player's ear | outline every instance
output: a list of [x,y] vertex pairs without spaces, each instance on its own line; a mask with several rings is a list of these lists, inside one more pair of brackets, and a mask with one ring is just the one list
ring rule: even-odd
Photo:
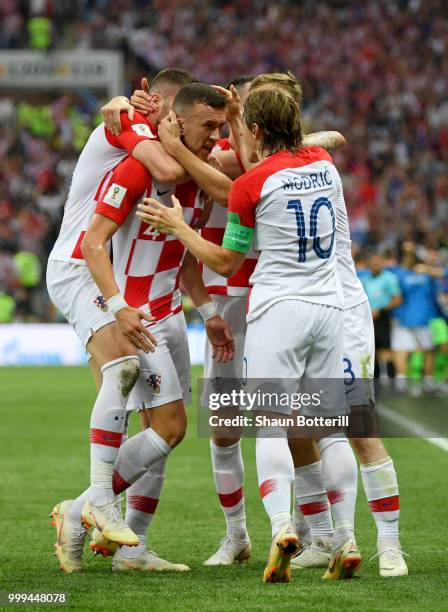
[[255,123],[253,123],[251,127],[251,131],[256,140],[260,140],[261,138],[261,131],[259,125]]
[[156,111],[158,111],[160,108],[162,104],[162,98],[160,94],[158,93],[157,93],[148,94],[151,96],[151,102],[153,105]]
[[180,129],[181,135],[185,135],[185,121],[183,117],[179,116],[177,118]]

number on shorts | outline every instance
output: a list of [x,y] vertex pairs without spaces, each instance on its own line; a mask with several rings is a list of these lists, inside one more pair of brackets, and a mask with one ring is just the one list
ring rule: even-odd
[[350,378],[345,377],[344,380],[344,384],[348,386],[354,383],[355,379],[355,374],[352,369],[352,364],[351,360],[347,358],[343,358],[343,362],[347,366],[344,370],[344,374],[346,374],[350,376]]

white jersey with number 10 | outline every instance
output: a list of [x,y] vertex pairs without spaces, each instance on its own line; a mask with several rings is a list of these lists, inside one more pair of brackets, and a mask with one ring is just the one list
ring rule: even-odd
[[336,212],[338,195],[337,182],[338,173],[329,154],[319,147],[303,148],[296,153],[280,152],[272,155],[254,169],[236,180],[230,193],[228,221],[223,243],[224,247],[243,252],[250,248],[252,236],[256,237],[254,247],[260,254],[255,270],[249,281],[253,287],[249,302],[248,321],[255,318],[276,302],[292,298],[343,309],[343,295],[337,268],[335,237],[337,221]]

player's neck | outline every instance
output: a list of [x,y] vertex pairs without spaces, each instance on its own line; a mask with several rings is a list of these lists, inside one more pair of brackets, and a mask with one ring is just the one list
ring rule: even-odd
[[147,117],[148,121],[154,125],[157,128],[160,123],[162,119],[160,112],[160,108],[158,110],[148,113]]

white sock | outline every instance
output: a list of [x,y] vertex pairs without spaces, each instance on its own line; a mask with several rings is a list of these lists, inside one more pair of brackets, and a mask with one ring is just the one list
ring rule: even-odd
[[408,385],[407,376],[402,374],[397,374],[395,380],[395,386],[397,391],[402,392],[406,390]]
[[318,540],[323,537],[330,538],[333,536],[333,526],[330,506],[325,488],[323,484],[322,471],[322,461],[320,461],[304,466],[295,469],[295,489],[296,503],[302,514],[309,528],[312,541]]
[[82,509],[85,502],[89,497],[90,492],[90,488],[88,488],[79,496],[74,500],[70,509],[69,515],[71,520],[77,523],[81,524],[81,519]]
[[240,441],[230,446],[224,447],[218,446],[210,439],[211,456],[215,485],[227,525],[227,535],[239,539],[245,539],[247,536],[244,493],[243,487],[244,479],[244,468]]
[[348,537],[354,537],[354,520],[357,491],[357,481],[358,473],[356,460],[352,449],[346,437],[329,437],[322,440],[317,444],[321,452],[323,481],[331,506],[335,532],[332,547],[337,548]]
[[102,384],[93,408],[90,424],[91,485],[88,494],[88,499],[95,504],[101,505],[113,501],[114,496],[112,488],[113,467],[118,454],[126,424],[126,405],[128,397],[139,375],[140,365],[139,357],[133,356],[127,356],[108,362],[101,368],[102,374]]
[[165,478],[165,473],[166,457],[164,457],[153,464],[150,469],[146,473],[127,489],[126,494],[126,509],[125,522],[134,532],[138,536],[140,541],[138,546],[134,547],[122,546],[120,551],[124,556],[136,558],[146,550],[147,533],[154,516],[160,497],[161,492]]
[[385,379],[389,378],[388,377],[388,375],[387,362],[383,361],[380,361],[379,364],[379,368],[380,378]]
[[149,468],[158,461],[170,454],[171,448],[162,437],[157,434],[153,429],[149,428],[131,437],[120,447],[113,474],[113,490],[115,494],[119,494],[128,488],[141,477],[144,475]]
[[[272,428],[262,428],[257,432],[256,447],[256,462],[259,487],[265,509],[271,521],[272,533],[273,538],[285,524],[291,523],[291,486],[294,479],[294,469],[293,462],[287,439],[286,432],[278,427],[274,433]],[[281,437],[268,437],[273,435],[281,435]]]
[[297,503],[294,503],[294,507],[292,517],[293,525],[299,538],[301,544],[311,545],[311,531],[309,526],[305,519],[305,518]]
[[361,465],[361,474],[364,488],[369,505],[377,527],[378,535],[378,541],[385,540],[399,544],[399,507],[400,503],[398,486],[396,473],[392,460],[389,458],[383,462]]

